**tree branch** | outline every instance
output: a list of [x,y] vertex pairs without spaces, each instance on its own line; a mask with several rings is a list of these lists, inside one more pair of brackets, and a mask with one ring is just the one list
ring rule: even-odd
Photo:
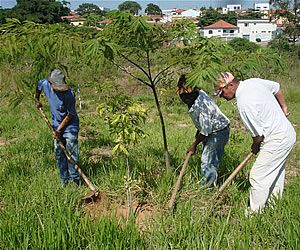
[[125,68],[121,66],[114,61],[112,61],[113,64],[121,70],[128,74],[135,79],[141,82],[151,88],[152,88],[151,84],[148,83],[142,79],[136,76],[129,71]]
[[122,57],[129,62],[135,66],[143,72],[147,77],[151,82],[151,79],[147,72],[139,65],[124,55],[125,54],[120,53],[121,57]]
[[160,75],[166,71],[173,66],[177,64],[177,63],[177,62],[170,65],[161,71],[155,76],[154,80],[153,81],[155,86],[159,81],[160,80],[157,80],[159,76]]
[[149,51],[146,52],[147,58],[147,62],[148,72],[150,79],[149,79],[151,84],[154,84],[154,80],[152,83],[151,67],[150,62],[150,58]]

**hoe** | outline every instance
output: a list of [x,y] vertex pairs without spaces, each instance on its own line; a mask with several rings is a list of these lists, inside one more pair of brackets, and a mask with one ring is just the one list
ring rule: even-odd
[[[100,195],[100,193],[97,187],[90,182],[90,181],[78,165],[72,158],[70,154],[67,150],[63,144],[60,139],[56,139],[59,145],[63,151],[66,156],[68,161],[72,164],[78,173],[82,178],[92,192],[92,194],[85,196],[83,199],[85,203],[95,202],[99,197]],[[41,108],[38,109],[45,122],[52,132],[54,133],[54,130],[49,120]]]
[[[217,199],[220,195],[223,190],[227,187],[234,178],[246,165],[253,155],[253,154],[251,151],[246,157],[236,168],[231,174],[225,181],[213,196],[212,195],[211,201]],[[184,173],[185,170],[187,166],[189,159],[191,155],[191,152],[189,152],[186,157],[178,178],[174,188],[172,192],[171,198],[168,203],[167,208],[171,210],[173,210],[175,203],[176,195],[178,191],[180,188]]]

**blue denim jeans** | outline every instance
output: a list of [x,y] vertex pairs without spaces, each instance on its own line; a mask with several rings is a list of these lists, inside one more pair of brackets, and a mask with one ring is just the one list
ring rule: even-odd
[[214,187],[218,176],[218,169],[224,152],[224,148],[227,142],[228,142],[230,129],[227,127],[220,131],[214,132],[209,135],[203,142],[203,148],[201,162],[201,175],[202,173],[201,187],[206,186],[210,187]]
[[[77,172],[73,166],[67,159],[67,158],[59,145],[55,139],[54,142],[54,149],[57,163],[59,170],[60,176],[63,183],[66,184],[71,181],[77,183],[79,183],[80,178]],[[78,133],[76,132],[63,132],[60,138],[65,147],[70,154],[74,161],[78,164],[79,159],[78,154]]]

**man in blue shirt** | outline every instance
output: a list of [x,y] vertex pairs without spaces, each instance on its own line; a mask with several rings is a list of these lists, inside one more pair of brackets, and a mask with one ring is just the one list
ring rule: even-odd
[[76,163],[78,163],[78,142],[79,120],[76,110],[75,103],[76,103],[75,94],[72,89],[67,86],[64,74],[59,70],[56,69],[52,70],[48,79],[39,80],[37,84],[36,93],[37,108],[43,107],[40,101],[41,92],[43,92],[47,98],[51,110],[52,120],[52,126],[54,130],[54,147],[57,164],[58,165],[61,179],[64,184],[71,182],[78,184],[80,179],[78,173],[67,159],[64,153],[60,147],[56,139],[60,139]]
[[216,184],[220,162],[224,152],[224,148],[229,138],[229,131],[230,133],[229,125],[230,121],[220,110],[211,98],[202,90],[184,86],[186,81],[185,75],[182,75],[178,81],[177,92],[182,100],[188,107],[190,116],[197,130],[194,141],[189,148],[187,152],[192,152],[193,155],[196,151],[197,145],[202,142],[202,148],[203,148],[201,160],[201,173],[204,178],[201,182],[202,187],[206,185],[210,188],[216,187]]

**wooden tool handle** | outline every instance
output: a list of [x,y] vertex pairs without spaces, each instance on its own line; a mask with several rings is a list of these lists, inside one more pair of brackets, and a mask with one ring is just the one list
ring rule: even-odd
[[180,188],[184,173],[188,163],[189,159],[192,154],[192,152],[189,152],[186,157],[182,168],[181,170],[178,178],[172,193],[171,199],[169,200],[168,207],[169,209],[173,209],[177,193]]
[[[76,162],[75,162],[71,156],[71,155],[67,150],[59,138],[56,139],[56,140],[66,156],[68,161],[72,164],[78,173],[82,178],[85,182],[89,188],[89,189],[95,193],[99,191],[98,190],[97,187],[94,186],[83,172]],[[38,108],[38,109],[44,120],[47,125],[52,132],[53,133],[55,132],[49,120],[41,108]]]

